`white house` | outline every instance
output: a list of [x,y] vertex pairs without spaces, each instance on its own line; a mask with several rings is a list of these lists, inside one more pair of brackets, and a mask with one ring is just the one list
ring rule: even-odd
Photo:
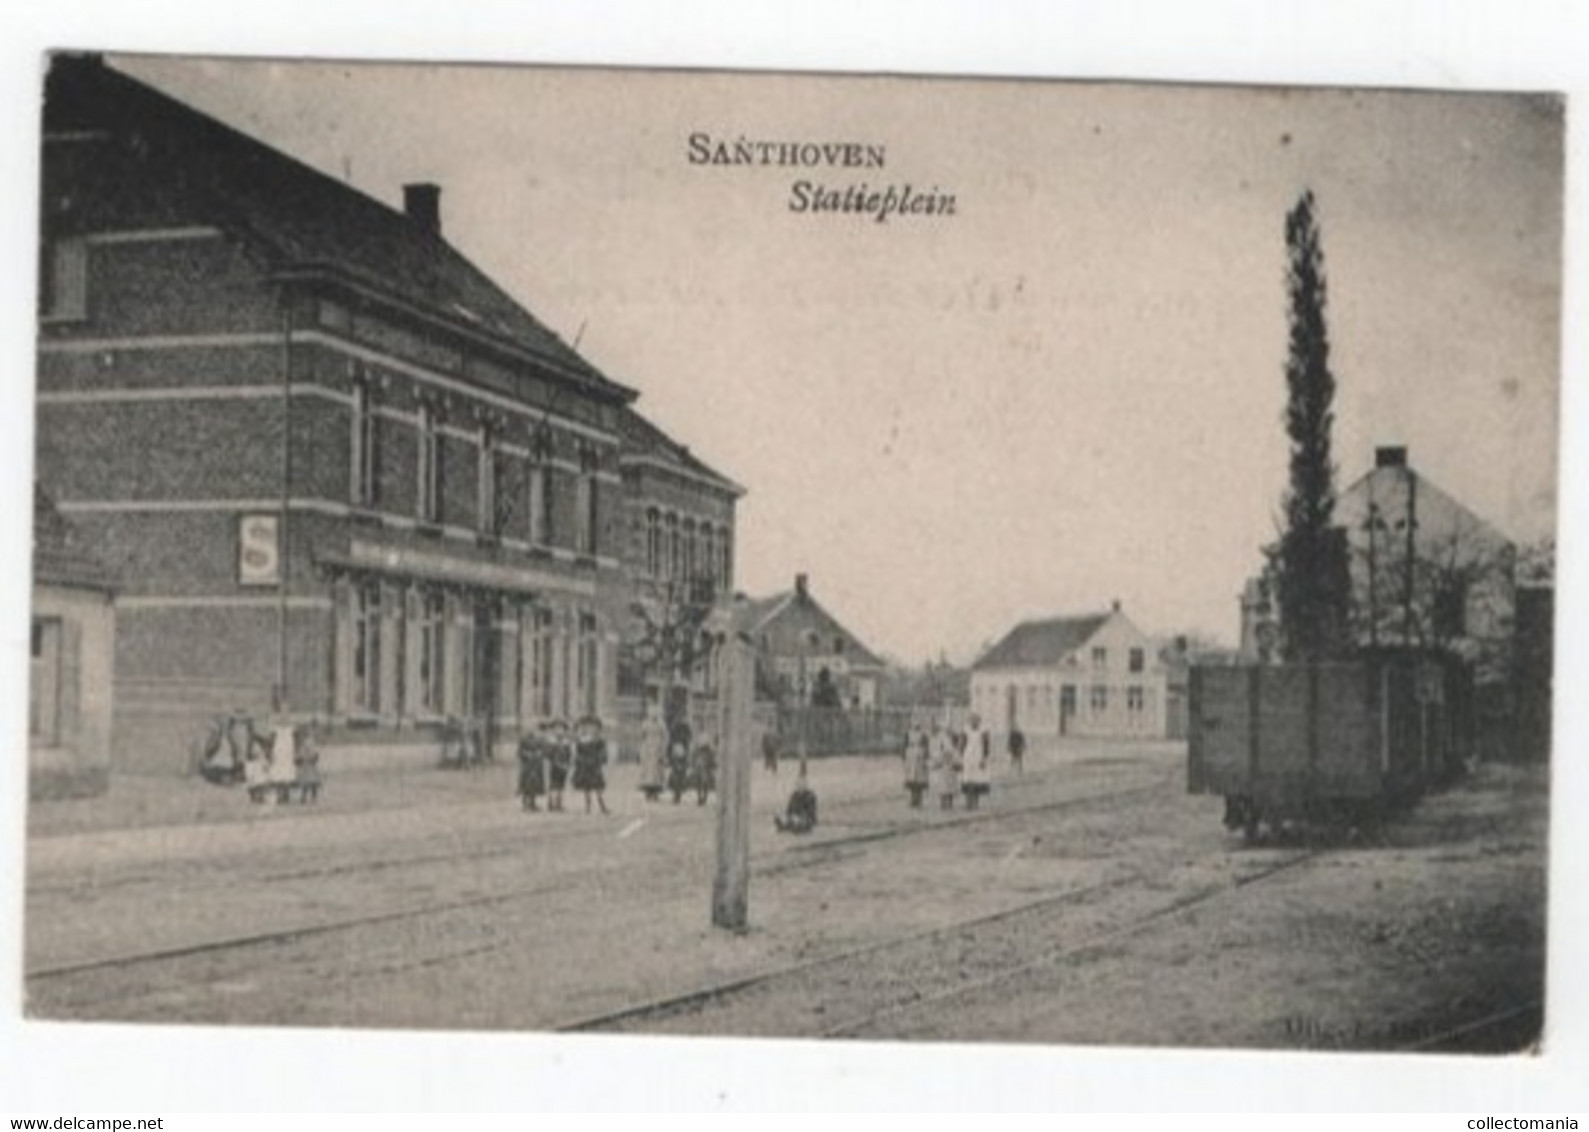
[[1103,737],[1163,737],[1166,732],[1166,675],[1154,644],[1122,611],[1117,601],[1108,612],[1025,621],[1015,627],[972,666],[971,707],[991,730],[1005,732],[1016,725],[1030,737],[1045,735]]

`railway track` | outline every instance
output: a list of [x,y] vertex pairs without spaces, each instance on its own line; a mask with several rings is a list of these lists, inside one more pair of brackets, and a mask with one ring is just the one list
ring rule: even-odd
[[[190,957],[289,945],[300,940],[379,925],[453,915],[460,912],[548,896],[566,888],[566,878],[554,877],[546,881],[463,897],[321,920],[154,949],[140,950],[64,963],[39,965],[24,972],[25,983],[34,987],[57,980],[178,961]],[[1094,805],[1131,800],[1164,789],[1155,782],[1113,790],[1094,791],[1029,805],[961,814],[949,819],[900,822],[790,845],[752,858],[753,876],[769,876],[830,863],[882,842],[957,830],[969,826],[1049,814]],[[451,857],[428,857],[424,860],[463,863],[522,851],[522,846],[496,846]],[[296,871],[275,876],[302,880],[314,875],[314,871]],[[633,867],[627,862],[604,865],[604,871],[626,871]],[[387,867],[379,860],[367,863],[369,870]],[[347,871],[348,865],[332,865],[328,871]],[[844,811],[843,803],[832,808]]]
[[[753,1015],[780,995],[821,1000],[812,1013],[826,1013],[828,999],[847,1007],[846,1017],[820,1022],[808,1036],[859,1037],[874,1024],[924,1010],[934,1010],[1018,976],[1071,962],[1106,944],[1317,858],[1324,850],[1304,848],[1224,884],[1202,887],[1126,921],[1096,928],[1035,959],[1000,960],[1008,952],[996,937],[999,930],[1010,929],[1010,936],[1030,935],[1035,922],[1145,880],[1138,874],[1046,896],[987,914],[616,1010],[563,1023],[556,1028],[565,1032],[646,1031],[665,1029],[668,1022],[686,1021],[690,1032],[734,1034],[754,1031],[736,1023],[735,1013]],[[925,955],[948,950],[954,974],[948,984],[925,990],[912,979],[898,976]],[[988,936],[972,948],[955,948],[956,942],[978,933]],[[823,983],[836,984],[838,993],[823,995]],[[968,976],[968,963],[985,967]],[[840,975],[846,965],[857,970]]]

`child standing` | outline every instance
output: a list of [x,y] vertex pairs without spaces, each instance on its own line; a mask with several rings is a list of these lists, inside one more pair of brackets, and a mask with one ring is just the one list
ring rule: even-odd
[[304,730],[296,752],[296,785],[299,791],[300,804],[317,802],[322,779],[319,768],[320,751],[317,727],[312,724]]
[[928,734],[919,724],[912,724],[907,736],[905,755],[905,785],[909,795],[911,808],[921,808],[923,799],[929,785],[930,752]]
[[959,773],[959,751],[953,735],[939,724],[935,722],[931,739],[933,751],[931,774],[933,787],[940,799],[941,810],[953,810],[955,797],[960,788]]
[[602,815],[609,813],[604,801],[605,778],[604,769],[607,759],[607,744],[602,732],[602,722],[594,716],[587,716],[579,721],[573,755],[573,786],[584,793],[585,813],[590,813],[593,794]]
[[540,735],[532,732],[524,735],[519,742],[516,753],[519,768],[517,790],[523,811],[538,811],[538,799],[546,790],[546,760],[543,740]]
[[244,761],[244,779],[250,803],[258,805],[266,803],[269,788],[269,765],[265,753],[258,749],[250,749]]
[[563,793],[567,783],[572,758],[567,725],[563,720],[554,720],[548,725],[546,755],[549,782],[548,799],[548,812],[563,812]]

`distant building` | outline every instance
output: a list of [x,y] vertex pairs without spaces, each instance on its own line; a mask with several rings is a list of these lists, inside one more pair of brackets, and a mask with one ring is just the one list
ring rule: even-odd
[[1551,585],[1529,584],[1518,589],[1516,596],[1516,645],[1514,655],[1513,685],[1516,690],[1514,730],[1517,757],[1531,761],[1545,761],[1550,753],[1552,730],[1554,624],[1554,591]]
[[112,578],[88,550],[71,524],[61,517],[48,495],[36,486],[33,503],[33,574],[29,694],[29,794],[33,799],[100,794],[108,787],[112,765],[112,703],[115,618]]
[[1159,644],[1158,653],[1165,675],[1166,686],[1165,735],[1171,739],[1186,739],[1189,733],[1189,701],[1190,669],[1194,666],[1220,666],[1238,663],[1242,659],[1236,651],[1221,647],[1195,643],[1184,634]]
[[[1411,467],[1404,446],[1377,448],[1375,467],[1338,494],[1335,521],[1347,533],[1352,587],[1351,627],[1354,641],[1361,647],[1437,647],[1450,649],[1474,664],[1480,682],[1504,682],[1510,669],[1516,595],[1516,547],[1504,534]],[[1276,577],[1272,564],[1248,581],[1241,596],[1241,655],[1248,660],[1278,660],[1282,635]]]
[[1409,463],[1405,446],[1378,447],[1374,467],[1339,495],[1335,520],[1346,530],[1351,551],[1354,637],[1360,645],[1429,646],[1450,648],[1474,664],[1480,682],[1504,681],[1509,674],[1516,596],[1516,549],[1511,539],[1415,470]]
[[971,706],[995,732],[1017,726],[1029,735],[1108,737],[1162,737],[1166,730],[1166,674],[1154,643],[1114,604],[1111,610],[1093,614],[1023,621],[972,665]]
[[787,704],[820,704],[824,687],[830,687],[839,707],[869,709],[879,705],[884,662],[811,596],[807,574],[796,575],[794,588],[766,598],[742,601],[738,611],[739,624],[755,645],[764,675],[762,683],[778,693]]

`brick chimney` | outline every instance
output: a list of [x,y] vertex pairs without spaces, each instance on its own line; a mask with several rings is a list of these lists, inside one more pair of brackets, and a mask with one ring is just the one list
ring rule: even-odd
[[1376,448],[1375,466],[1379,468],[1402,467],[1407,466],[1407,446],[1382,446]]
[[797,598],[802,601],[807,600],[809,596],[808,589],[808,575],[802,572],[795,575],[795,590]]
[[419,227],[428,232],[439,235],[441,230],[440,207],[441,186],[433,183],[412,183],[403,185],[404,197],[404,210],[408,218]]

